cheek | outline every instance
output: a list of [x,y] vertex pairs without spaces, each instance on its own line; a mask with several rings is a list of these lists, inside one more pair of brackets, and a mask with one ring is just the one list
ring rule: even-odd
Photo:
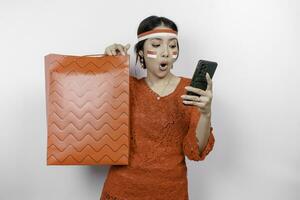
[[176,50],[172,52],[172,58],[175,59],[176,59],[178,55],[178,51]]
[[155,51],[147,50],[146,55],[148,58],[157,58],[157,52]]
[[[147,50],[146,55],[148,58],[157,58],[157,51]],[[178,55],[178,51],[176,50],[175,49],[172,53],[172,58],[175,59],[176,59]]]

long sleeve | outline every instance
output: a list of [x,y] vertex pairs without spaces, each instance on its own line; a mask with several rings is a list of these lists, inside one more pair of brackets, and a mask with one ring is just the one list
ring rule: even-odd
[[196,136],[196,131],[197,125],[201,115],[202,114],[195,109],[196,108],[191,107],[191,111],[189,117],[189,127],[188,131],[183,140],[183,149],[184,153],[190,160],[199,161],[204,160],[205,158],[213,148],[215,141],[214,135],[213,132],[213,127],[210,127],[210,133],[207,144],[201,153],[201,155],[199,151],[198,139]]

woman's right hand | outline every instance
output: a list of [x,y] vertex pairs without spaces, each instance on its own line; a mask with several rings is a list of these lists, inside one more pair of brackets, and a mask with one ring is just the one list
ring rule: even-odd
[[111,46],[106,47],[105,52],[104,54],[109,55],[114,55],[112,56],[119,55],[123,55],[127,54],[127,50],[130,48],[130,44],[125,45],[127,46],[122,46],[124,45],[113,43],[115,44],[109,45]]

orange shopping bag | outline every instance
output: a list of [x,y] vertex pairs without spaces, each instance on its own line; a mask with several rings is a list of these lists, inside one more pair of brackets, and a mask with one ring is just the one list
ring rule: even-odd
[[47,165],[128,165],[130,133],[129,112],[129,55],[112,56],[100,54],[80,56],[53,54],[47,54],[45,58],[46,107],[47,119]]

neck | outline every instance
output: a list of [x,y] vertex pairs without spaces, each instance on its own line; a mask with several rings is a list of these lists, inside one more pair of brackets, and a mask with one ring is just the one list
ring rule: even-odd
[[148,83],[150,83],[151,86],[159,86],[164,85],[175,76],[171,73],[171,72],[166,75],[166,76],[161,78],[152,74],[148,72],[146,78],[145,78]]

